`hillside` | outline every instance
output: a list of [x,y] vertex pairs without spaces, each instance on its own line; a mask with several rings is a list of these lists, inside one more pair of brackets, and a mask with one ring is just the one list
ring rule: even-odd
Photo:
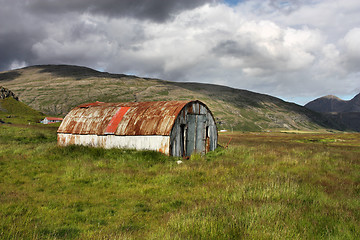
[[327,118],[333,120],[331,121],[337,122],[341,125],[347,126],[347,128],[360,132],[360,93],[355,96],[355,97],[348,101],[343,100],[335,96],[330,95],[319,98],[312,101],[306,104],[305,107],[309,109],[320,113]]
[[343,100],[335,96],[330,95],[319,98],[312,101],[306,104],[305,107],[314,111],[319,112],[327,113],[334,112],[360,112],[360,93],[357,95],[352,99],[348,101]]
[[207,104],[212,111],[218,123],[220,129],[251,131],[263,131],[277,129],[288,129],[309,130],[330,128],[342,130],[346,128],[323,116],[296,104],[286,102],[280,99],[267,95],[211,84],[170,82],[158,79],[143,78],[121,74],[112,74],[104,72],[100,72],[84,67],[61,65],[38,65],[0,73],[0,84],[14,91],[20,100],[37,110],[52,115],[64,115],[72,108],[82,103],[98,101],[111,102],[145,101],[164,100],[185,100],[198,99]]
[[43,119],[43,114],[35,110],[28,106],[24,103],[19,101],[17,96],[10,90],[0,86],[0,123],[33,123],[38,122],[42,117]]

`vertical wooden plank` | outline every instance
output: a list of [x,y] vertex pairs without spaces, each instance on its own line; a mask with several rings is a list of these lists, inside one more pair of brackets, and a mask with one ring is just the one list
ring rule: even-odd
[[186,142],[186,156],[191,156],[191,155],[195,149],[196,137],[196,115],[190,114],[187,117],[187,123]]
[[198,153],[205,154],[205,143],[206,139],[205,134],[206,115],[195,115],[196,117],[196,134],[195,139],[196,137],[195,151]]

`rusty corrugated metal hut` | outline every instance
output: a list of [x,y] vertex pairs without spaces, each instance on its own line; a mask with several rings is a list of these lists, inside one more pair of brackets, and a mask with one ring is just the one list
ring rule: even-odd
[[99,102],[84,104],[76,107],[69,112],[64,119],[58,130],[58,144],[62,146],[74,144],[108,148],[126,148],[142,150],[150,150],[159,151],[168,155],[184,157],[189,156],[195,152],[203,154],[216,148],[217,144],[217,130],[214,118],[211,112],[205,104],[197,100],[193,101],[170,101],[148,102],[106,103]]

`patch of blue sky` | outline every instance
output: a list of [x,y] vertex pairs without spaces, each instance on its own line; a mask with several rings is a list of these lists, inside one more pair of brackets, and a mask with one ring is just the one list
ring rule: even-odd
[[[291,5],[291,2],[289,1],[281,0],[277,0],[273,2],[275,2],[275,4],[279,7],[287,7]],[[223,0],[225,4],[229,5],[230,6],[234,6],[241,2],[247,1],[245,0]]]
[[290,2],[286,1],[278,1],[278,6],[285,7],[291,5]]
[[224,0],[224,3],[230,6],[236,6],[239,2],[243,2],[245,0]]

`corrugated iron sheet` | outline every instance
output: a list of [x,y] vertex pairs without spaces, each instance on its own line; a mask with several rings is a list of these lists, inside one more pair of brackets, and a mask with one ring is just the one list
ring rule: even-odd
[[122,148],[142,150],[149,150],[158,151],[170,156],[170,147],[169,149],[170,141],[170,136],[126,136],[104,135],[100,136],[96,135],[91,135],[65,134],[59,133],[57,139],[58,137],[58,144],[61,146],[74,145],[82,145],[95,147],[112,148]]
[[[104,103],[100,102],[83,104],[70,111],[64,119],[58,130],[58,133],[85,134],[100,135],[104,135],[110,132],[120,136],[135,135],[169,135],[179,112],[184,108],[184,106],[193,101],[160,101],[158,102],[138,102],[116,103]],[[121,116],[119,123],[111,123],[111,121],[118,112]],[[120,112],[123,108],[125,112]]]
[[62,121],[63,119],[63,118],[49,117],[44,117],[48,120],[57,121]]
[[112,118],[105,131],[105,134],[114,134],[117,128],[123,117],[130,108],[131,107],[121,107],[117,112]]

